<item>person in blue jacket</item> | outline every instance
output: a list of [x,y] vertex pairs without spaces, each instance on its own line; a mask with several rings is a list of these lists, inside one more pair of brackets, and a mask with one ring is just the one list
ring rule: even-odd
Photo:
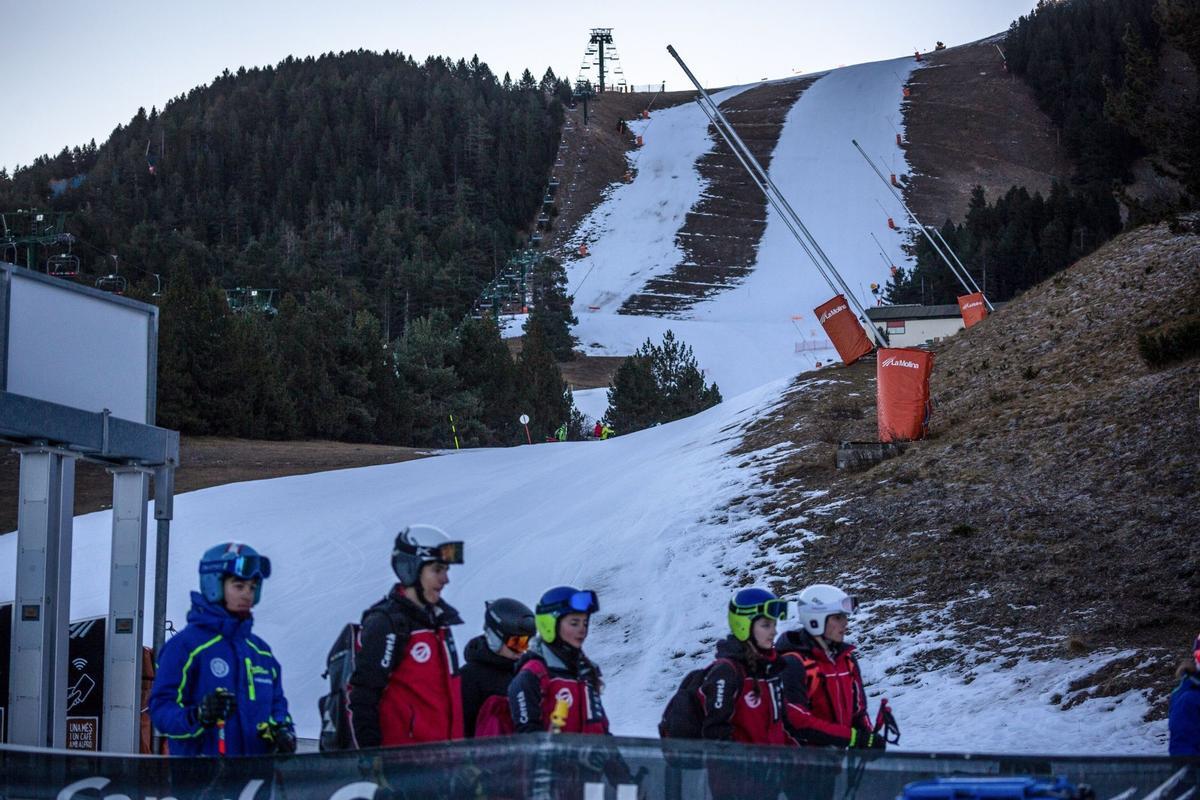
[[199,566],[200,592],[191,592],[192,607],[187,616],[188,625],[165,643],[159,657],[149,703],[151,722],[168,741],[171,755],[248,755],[295,752],[296,737],[281,683],[281,668],[266,642],[251,633],[253,607],[261,599],[262,581],[271,575],[270,560],[243,543],[229,542],[212,547],[204,553]]
[[1169,712],[1169,756],[1200,756],[1200,636],[1197,636],[1193,646],[1193,660],[1179,669],[1182,680],[1171,696]]

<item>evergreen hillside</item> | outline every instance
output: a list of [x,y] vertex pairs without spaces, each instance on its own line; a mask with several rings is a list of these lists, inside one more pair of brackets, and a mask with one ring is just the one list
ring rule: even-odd
[[[526,70],[519,81],[496,77],[483,62],[359,51],[284,61],[275,66],[230,72],[118,127],[104,144],[67,149],[8,175],[0,171],[0,210],[35,207],[70,213],[66,229],[76,236],[86,283],[114,270],[113,253],[134,297],[149,298],[161,277],[160,422],[192,433],[285,437],[300,435],[437,446],[452,444],[448,414],[459,411],[467,442],[507,442],[516,432],[483,423],[484,418],[516,417],[509,388],[499,398],[475,386],[471,398],[454,366],[463,340],[475,341],[456,325],[515,249],[539,208],[557,148],[568,89],[549,69],[540,83]],[[279,315],[231,314],[220,289],[274,288]],[[562,408],[534,425],[552,430],[567,417]],[[406,341],[417,320],[437,315],[421,328],[422,343]],[[39,263],[62,248],[41,248]],[[502,347],[493,327],[491,350]]]
[[[1054,181],[1045,194],[1019,186],[989,198],[976,186],[963,225],[945,224],[941,233],[972,268],[974,277],[992,301],[1008,300],[1096,249],[1120,230],[1119,200],[1131,225],[1161,219],[1166,214],[1195,207],[1200,197],[1200,7],[1188,0],[1042,0],[1031,13],[1014,21],[1004,40],[1005,67],[1027,84],[1041,110],[1049,117],[1074,168],[1068,182]],[[884,295],[892,303],[953,303],[962,288],[932,248],[919,238],[912,242],[918,265],[895,273]],[[1014,130],[1018,124],[1010,121],[1003,129]],[[920,95],[909,106],[926,102]]]

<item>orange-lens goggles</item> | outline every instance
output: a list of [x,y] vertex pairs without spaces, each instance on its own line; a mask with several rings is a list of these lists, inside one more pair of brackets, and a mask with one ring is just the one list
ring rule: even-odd
[[525,634],[520,636],[510,636],[504,641],[507,647],[517,653],[524,653],[528,648],[530,637]]
[[431,550],[435,560],[447,564],[460,564],[464,563],[463,559],[464,551],[463,541],[452,541],[439,545]]

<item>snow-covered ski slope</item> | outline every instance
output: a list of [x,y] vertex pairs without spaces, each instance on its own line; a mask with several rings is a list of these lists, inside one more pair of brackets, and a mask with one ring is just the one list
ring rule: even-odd
[[[655,112],[634,124],[646,143],[636,154],[638,170],[632,184],[619,184],[579,227],[577,241],[588,243],[589,255],[569,263],[569,286],[575,297],[579,341],[592,354],[627,355],[649,337],[657,341],[668,327],[693,348],[700,364],[728,397],[833,358],[833,349],[797,351],[797,343],[827,342],[811,310],[834,295],[772,208],[753,272],[743,282],[674,319],[616,314],[622,302],[649,278],[669,273],[684,256],[674,240],[687,212],[705,190],[695,162],[712,148],[707,119],[694,103]],[[908,264],[899,234],[889,229],[879,202],[900,222],[901,209],[850,143],[855,138],[876,159],[904,174],[903,152],[895,144],[903,85],[916,62],[908,58],[841,68],[825,74],[803,93],[787,115],[770,167],[770,175],[864,305],[871,305],[870,282],[886,283],[889,270],[870,235],[874,233],[895,265]],[[740,87],[713,94],[717,103],[751,87]]]
[[[817,327],[810,310],[831,294],[771,215],[756,270],[746,281],[675,321],[614,314],[622,299],[655,271],[671,269],[675,232],[702,189],[693,164],[709,147],[703,115],[690,105],[652,114],[635,182],[617,187],[582,229],[594,254],[571,265],[571,286],[578,294],[581,340],[596,352],[625,353],[671,326],[691,345],[728,400],[693,418],[603,442],[553,444],[463,452],[399,464],[229,485],[179,496],[172,536],[169,618],[181,626],[200,553],[215,542],[233,538],[250,542],[276,561],[255,624],[284,664],[283,680],[302,736],[315,736],[325,654],[340,627],[386,591],[392,579],[387,557],[395,531],[404,523],[433,522],[466,541],[466,565],[452,569],[447,596],[467,620],[456,632],[460,649],[480,628],[483,601],[508,594],[532,605],[541,591],[562,581],[597,589],[602,602],[587,649],[605,671],[605,703],[616,733],[653,736],[663,704],[685,672],[704,662],[725,630],[725,608],[736,574],[747,570],[760,581],[783,572],[804,574],[803,555],[776,553],[777,540],[753,509],[773,452],[733,456],[742,428],[782,396],[790,377],[812,362],[795,353],[792,314],[805,315],[802,331]],[[919,633],[873,624],[872,612],[893,605],[919,610],[918,600],[878,593],[851,625],[873,700],[888,695],[904,728],[903,748],[993,752],[1162,753],[1166,724],[1141,722],[1148,705],[1142,694],[1090,699],[1062,712],[1050,701],[1074,680],[1123,653],[1095,653],[1085,659],[1031,662],[1022,658],[1023,631],[1014,631],[1006,664],[978,661],[956,632],[939,628],[937,610],[923,610]],[[771,173],[852,285],[882,278],[885,269],[867,233],[873,230],[900,264],[899,242],[874,200],[887,195],[848,143],[852,136],[891,166],[902,81],[913,65],[907,59],[833,70],[807,90],[788,116]],[[72,618],[101,614],[106,606],[109,511],[76,519]],[[0,536],[0,601],[11,598],[16,536]],[[897,668],[916,663],[929,665],[917,673]]]

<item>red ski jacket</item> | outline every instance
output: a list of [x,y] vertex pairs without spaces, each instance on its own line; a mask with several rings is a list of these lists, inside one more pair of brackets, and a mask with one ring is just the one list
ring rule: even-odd
[[361,647],[350,683],[349,704],[354,736],[358,747],[406,745],[463,738],[463,717],[456,651],[450,626],[461,623],[458,613],[443,601],[433,606],[420,606],[403,596],[403,586],[397,585],[388,596],[364,613],[360,640]]
[[581,651],[562,644],[547,645],[539,638],[535,638],[519,662],[517,671],[508,688],[510,709],[516,733],[548,731],[551,727],[551,715],[559,698],[566,699],[569,712],[562,730],[567,733],[608,734],[609,724],[600,699],[600,671]]
[[763,656],[752,671],[747,664],[744,644],[731,636],[717,644],[717,659],[707,672],[699,690],[704,716],[701,726],[701,736],[705,739],[728,740],[753,744],[784,745],[793,743],[785,729],[781,677],[783,666],[774,649]]
[[787,726],[800,744],[849,746],[854,728],[870,730],[872,726],[868,713],[865,689],[852,644],[832,647],[832,660],[822,646],[806,631],[788,631],[777,640],[776,646],[784,662],[783,681]]

